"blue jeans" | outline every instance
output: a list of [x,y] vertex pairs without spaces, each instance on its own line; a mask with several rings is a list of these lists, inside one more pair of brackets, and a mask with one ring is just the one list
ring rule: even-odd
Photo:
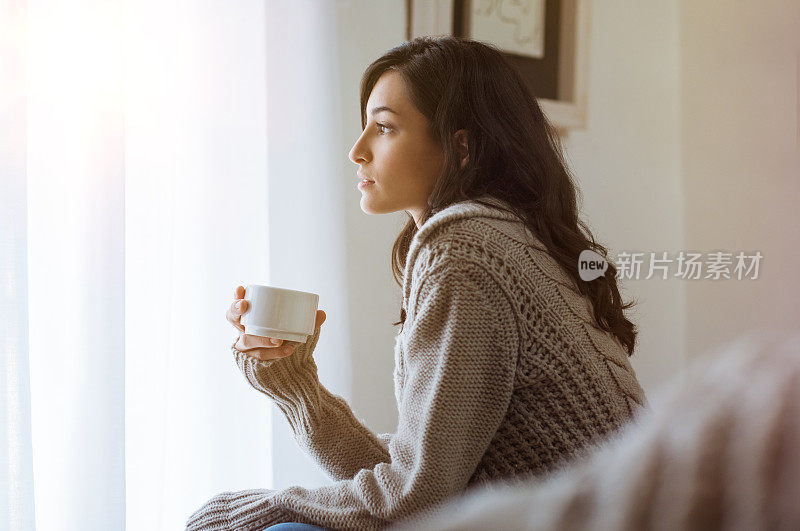
[[303,523],[286,522],[282,523],[276,524],[264,529],[263,531],[317,531],[319,530],[324,531],[328,531],[327,528],[317,526]]

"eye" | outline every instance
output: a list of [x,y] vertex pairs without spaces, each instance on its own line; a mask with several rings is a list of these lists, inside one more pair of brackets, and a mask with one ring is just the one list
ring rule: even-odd
[[378,123],[376,123],[379,133],[377,134],[381,134],[384,135],[388,133],[381,133],[381,128],[384,128],[388,130],[392,129],[388,126],[384,124]]

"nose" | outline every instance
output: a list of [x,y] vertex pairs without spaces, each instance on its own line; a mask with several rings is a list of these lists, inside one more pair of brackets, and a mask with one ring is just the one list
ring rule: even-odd
[[349,159],[356,164],[360,164],[366,159],[360,154],[362,150],[361,145],[360,146],[363,135],[363,132],[362,135],[358,138],[348,154]]

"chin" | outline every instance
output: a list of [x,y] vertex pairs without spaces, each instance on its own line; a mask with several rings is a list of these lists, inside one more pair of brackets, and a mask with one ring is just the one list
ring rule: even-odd
[[388,212],[376,207],[373,203],[368,200],[362,199],[361,204],[361,208],[363,212],[369,215],[375,215],[387,213]]
[[392,208],[391,205],[384,204],[382,201],[378,200],[374,197],[370,197],[370,194],[363,194],[361,198],[360,205],[363,212],[370,215],[386,214],[401,210],[398,208]]

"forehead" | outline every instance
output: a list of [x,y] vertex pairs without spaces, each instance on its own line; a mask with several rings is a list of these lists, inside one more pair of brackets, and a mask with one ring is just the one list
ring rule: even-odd
[[402,115],[410,112],[410,104],[408,100],[404,83],[401,76],[398,72],[390,70],[381,75],[373,88],[368,100],[366,112],[368,117],[370,117],[370,112],[373,108],[381,106],[387,106],[396,111]]

